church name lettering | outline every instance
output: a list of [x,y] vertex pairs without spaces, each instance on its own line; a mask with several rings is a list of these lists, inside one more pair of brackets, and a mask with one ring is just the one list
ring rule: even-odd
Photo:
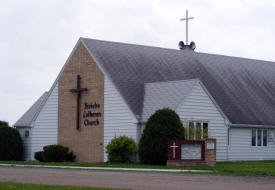
[[83,114],[83,118],[92,117],[101,117],[101,113],[99,112],[98,112],[84,111]]
[[100,108],[100,104],[98,104],[95,102],[93,103],[84,103],[84,107],[85,105],[84,109],[95,109]]
[[101,117],[101,113],[98,109],[100,108],[100,104],[96,103],[98,102],[94,102],[92,103],[84,103],[84,109],[83,113],[84,123],[85,126],[96,126],[100,124],[99,119],[97,118]]

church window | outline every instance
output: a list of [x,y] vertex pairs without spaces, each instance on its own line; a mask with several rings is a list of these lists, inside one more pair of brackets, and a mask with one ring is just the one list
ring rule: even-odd
[[260,146],[267,146],[267,130],[265,129],[252,129],[252,142],[251,140],[252,146],[262,147]]
[[185,128],[185,139],[188,140],[198,140],[207,139],[208,137],[208,122],[194,121],[189,121]]

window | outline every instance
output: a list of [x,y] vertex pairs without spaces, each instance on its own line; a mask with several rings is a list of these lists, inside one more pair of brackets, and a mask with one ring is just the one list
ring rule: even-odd
[[263,130],[263,146],[267,146],[267,130]]
[[188,123],[186,128],[185,126],[185,139],[188,140],[199,140],[208,138],[208,123],[206,122],[195,121],[191,121],[189,122]]
[[29,130],[26,130],[24,135],[27,139],[29,136]]
[[203,123],[203,137],[204,139],[208,138],[208,123]]
[[265,129],[252,129],[252,146],[257,146],[259,147],[263,146],[267,146],[267,130]]
[[256,146],[256,129],[252,129],[252,146]]
[[262,130],[257,130],[257,146],[262,146]]

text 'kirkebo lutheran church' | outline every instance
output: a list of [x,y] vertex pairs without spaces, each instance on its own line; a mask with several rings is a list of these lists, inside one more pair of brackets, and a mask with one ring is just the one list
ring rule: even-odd
[[181,43],[181,50],[163,48],[104,41],[85,38],[80,38],[57,78],[49,91],[44,93],[15,124],[24,139],[25,152],[24,159],[33,161],[35,152],[42,150],[43,146],[57,143],[69,147],[76,154],[78,162],[99,162],[108,161],[104,148],[115,136],[126,135],[132,138],[138,143],[148,118],[158,109],[169,107],[177,112],[186,127],[191,123],[195,126],[200,126],[208,130],[208,137],[216,139],[216,151],[217,161],[234,160],[270,160],[275,159],[275,63],[271,62],[203,53],[195,52],[193,46],[187,46]]

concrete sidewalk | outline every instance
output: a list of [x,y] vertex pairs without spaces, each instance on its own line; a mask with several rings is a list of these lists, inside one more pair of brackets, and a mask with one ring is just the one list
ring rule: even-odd
[[136,171],[155,172],[163,172],[180,173],[184,172],[201,173],[211,173],[214,171],[208,170],[193,170],[175,169],[159,169],[141,168],[122,168],[104,167],[89,167],[71,166],[62,166],[44,165],[30,165],[12,164],[0,164],[0,166],[13,167],[23,167],[42,168],[57,168],[64,169],[76,169],[95,170],[99,170],[118,171]]

